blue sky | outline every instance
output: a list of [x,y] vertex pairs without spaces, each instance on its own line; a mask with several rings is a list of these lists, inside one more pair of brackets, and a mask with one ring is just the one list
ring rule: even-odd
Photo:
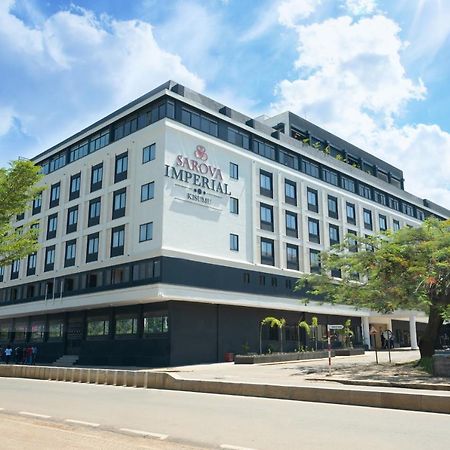
[[419,196],[431,199],[450,208],[450,62],[450,1],[446,0],[172,0],[0,0],[0,166],[20,156],[31,157],[168,79],[174,79],[250,115],[272,114],[289,109],[404,170],[407,190]]

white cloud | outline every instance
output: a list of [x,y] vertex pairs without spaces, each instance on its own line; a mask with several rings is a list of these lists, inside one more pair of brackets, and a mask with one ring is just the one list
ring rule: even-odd
[[138,20],[120,21],[104,15],[98,16],[87,10],[73,7],[69,10],[55,13],[39,24],[32,26],[23,22],[13,14],[14,3],[10,0],[0,6],[0,59],[5,69],[2,76],[11,85],[15,85],[15,91],[3,95],[4,99],[14,110],[24,134],[38,139],[40,146],[38,151],[99,118],[169,79],[173,79],[200,91],[204,90],[204,81],[185,66],[180,57],[161,48],[155,39],[151,24]]
[[407,188],[417,195],[430,198],[450,208],[450,191],[448,170],[443,169],[450,167],[450,135],[436,126],[422,125],[396,127],[396,121],[410,101],[423,99],[427,91],[421,80],[415,81],[408,77],[400,59],[405,46],[398,36],[400,29],[396,23],[380,14],[355,21],[345,16],[305,26],[296,26],[298,55],[295,67],[298,71],[298,79],[281,81],[276,88],[278,99],[273,105],[273,111],[290,110],[327,129],[404,170]]
[[349,13],[355,16],[366,15],[374,13],[376,9],[376,0],[345,0],[345,4],[344,6]]
[[0,137],[8,133],[12,127],[13,125],[13,111],[9,108],[0,106]]
[[293,27],[300,21],[309,17],[317,8],[321,4],[321,0],[284,0],[279,4],[277,9],[278,15],[278,19],[279,23],[287,27]]

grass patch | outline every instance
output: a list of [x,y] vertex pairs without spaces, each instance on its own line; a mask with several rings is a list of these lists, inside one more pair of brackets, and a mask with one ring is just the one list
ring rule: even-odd
[[432,357],[424,357],[426,358],[422,358],[416,363],[416,367],[417,367],[430,374],[434,373],[433,372],[433,362]]

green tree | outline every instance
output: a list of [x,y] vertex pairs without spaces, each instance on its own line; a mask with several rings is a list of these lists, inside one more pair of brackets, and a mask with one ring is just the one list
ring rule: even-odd
[[40,194],[43,189],[36,186],[41,177],[39,173],[40,168],[36,166],[31,162],[26,160],[19,160],[11,163],[9,168],[0,168],[0,267],[5,266],[34,252],[38,249],[37,238],[38,234],[38,230],[30,228],[29,222],[24,227],[16,228],[12,225],[16,217],[30,207],[30,202]]
[[272,328],[274,327],[278,327],[279,332],[280,348],[280,352],[283,352],[283,339],[282,330],[286,323],[286,321],[284,318],[278,319],[274,317],[269,316],[265,318],[260,322],[259,336],[260,346],[260,354],[262,354],[262,328],[264,325],[268,325]]
[[[432,356],[443,320],[450,316],[450,220],[442,221],[432,218],[425,221],[420,227],[412,228],[406,227],[394,233],[390,232],[362,238],[348,235],[341,246],[336,246],[321,254],[322,273],[305,276],[297,282],[296,289],[306,289],[308,293],[318,296],[325,301],[352,305],[356,307],[367,307],[382,313],[390,313],[398,309],[411,310],[421,310],[427,313],[429,317],[428,323],[419,344],[422,359]],[[340,280],[330,277],[331,269],[335,274],[338,269],[342,275]]]

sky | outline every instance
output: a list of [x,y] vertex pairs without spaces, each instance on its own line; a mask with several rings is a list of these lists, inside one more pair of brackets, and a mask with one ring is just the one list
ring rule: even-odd
[[450,208],[450,0],[104,0],[0,0],[0,167],[19,157],[32,157],[169,79],[182,83],[250,116],[267,115],[290,110],[403,170],[406,190]]

